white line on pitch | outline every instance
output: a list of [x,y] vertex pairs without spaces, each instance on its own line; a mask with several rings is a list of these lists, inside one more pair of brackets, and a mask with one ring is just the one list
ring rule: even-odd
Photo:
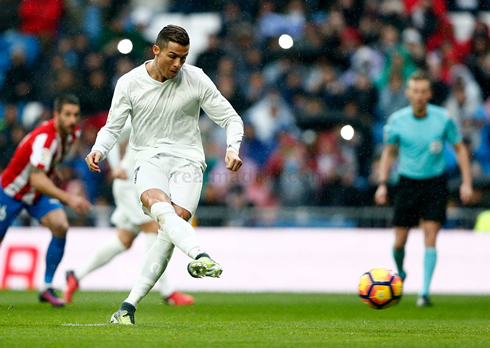
[[100,324],[102,323],[96,324],[85,324],[71,323],[67,323],[65,324],[61,324],[61,326],[88,326],[86,327],[95,326],[106,326],[109,324]]

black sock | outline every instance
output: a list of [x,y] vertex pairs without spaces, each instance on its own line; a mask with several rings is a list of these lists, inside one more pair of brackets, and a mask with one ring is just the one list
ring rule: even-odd
[[134,306],[131,304],[127,302],[123,302],[123,304],[122,304],[120,309],[122,310],[126,310],[131,313],[134,313],[136,310],[135,306]]
[[210,258],[210,256],[206,253],[200,253],[202,254],[198,254],[195,258],[196,260],[202,257],[206,257]]

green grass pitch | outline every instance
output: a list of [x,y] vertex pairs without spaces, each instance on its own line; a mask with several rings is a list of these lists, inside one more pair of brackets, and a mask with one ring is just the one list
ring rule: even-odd
[[62,308],[55,308],[37,302],[37,292],[0,291],[0,347],[192,347],[196,348],[219,347],[406,347],[490,347],[490,296],[433,296],[434,308],[415,308],[415,296],[405,296],[397,306],[384,310],[374,310],[367,307],[356,295],[261,293],[252,294],[206,293],[195,293],[196,304],[190,307],[172,307],[164,305],[157,293],[152,293],[142,301],[136,313],[136,326],[130,327],[107,324],[110,317],[128,293],[102,292],[83,292],[76,294],[73,305]]

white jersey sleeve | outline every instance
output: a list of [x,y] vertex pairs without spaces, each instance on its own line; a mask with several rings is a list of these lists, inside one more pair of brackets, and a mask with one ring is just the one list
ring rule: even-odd
[[115,168],[116,166],[120,165],[122,159],[121,154],[121,148],[122,144],[128,140],[130,135],[131,129],[131,125],[130,118],[128,118],[124,126],[118,139],[117,138],[117,143],[109,152],[107,156],[107,159],[111,168]]
[[108,117],[105,126],[101,128],[98,133],[96,141],[91,151],[99,151],[103,154],[101,159],[105,159],[110,150],[114,147],[129,116],[132,112],[132,106],[129,97],[125,91],[125,86],[122,77],[116,85]]
[[200,106],[211,119],[222,128],[226,129],[227,135],[227,150],[234,150],[238,155],[244,131],[243,121],[226,98],[222,95],[208,76],[203,71],[200,80],[200,87],[199,92],[200,102]]

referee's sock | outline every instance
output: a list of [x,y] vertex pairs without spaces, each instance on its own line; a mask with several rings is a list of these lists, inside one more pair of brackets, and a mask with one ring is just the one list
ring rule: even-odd
[[393,254],[396,264],[398,271],[398,273],[402,279],[403,280],[405,279],[406,275],[406,274],[403,269],[403,265],[405,254],[405,249],[398,250],[394,248],[393,250]]
[[424,273],[423,286],[419,296],[421,297],[425,296],[429,296],[429,289],[431,281],[435,267],[437,259],[437,253],[436,248],[426,248],[425,250],[424,269]]

